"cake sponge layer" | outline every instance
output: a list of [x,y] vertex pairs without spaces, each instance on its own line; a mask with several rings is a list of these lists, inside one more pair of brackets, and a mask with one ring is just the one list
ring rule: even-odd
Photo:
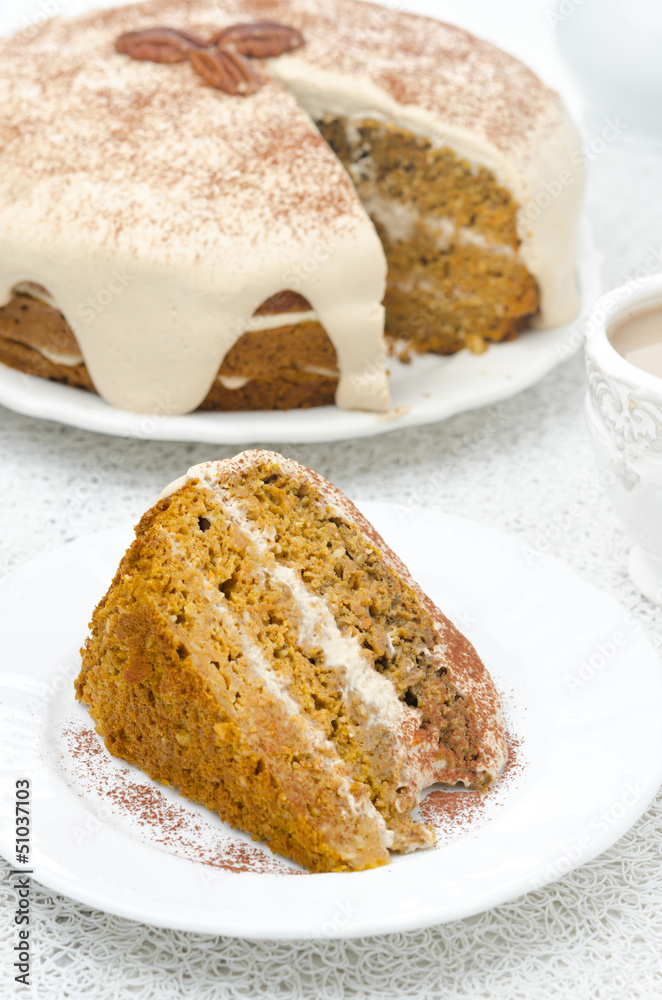
[[431,830],[411,818],[422,788],[436,780],[484,789],[496,776],[505,758],[498,696],[474,650],[421,593],[402,566],[352,505],[319,476],[272,453],[251,451],[235,459],[196,467],[144,516],[106,597],[95,611],[77,685],[77,697],[87,703],[110,752],[127,759],[313,871],[362,869],[389,862],[389,851],[406,852],[432,844]]

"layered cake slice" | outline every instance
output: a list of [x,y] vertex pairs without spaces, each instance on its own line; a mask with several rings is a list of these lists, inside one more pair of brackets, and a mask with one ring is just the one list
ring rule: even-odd
[[313,871],[359,870],[389,863],[390,852],[409,852],[432,845],[432,831],[411,817],[424,787],[436,782],[482,790],[498,777],[506,756],[499,696],[474,648],[420,590],[403,565],[354,506],[328,482],[297,463],[270,452],[254,451],[192,468],[143,517],[106,596],[95,610],[76,687],[110,753],[123,758]]
[[575,244],[583,190],[579,137],[558,96],[515,58],[451,25],[355,0],[153,0],[30,27],[0,43],[0,362],[26,372],[96,391],[117,408],[162,414],[322,405],[388,411],[387,351],[482,352],[490,342],[513,339],[524,327],[555,327],[576,315]]

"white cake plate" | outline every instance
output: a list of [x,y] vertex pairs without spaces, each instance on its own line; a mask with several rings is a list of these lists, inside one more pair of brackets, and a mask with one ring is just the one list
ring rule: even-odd
[[437,848],[393,858],[392,865],[366,872],[312,875],[224,824],[215,816],[107,754],[85,709],[74,701],[73,685],[92,608],[105,591],[132,533],[128,528],[77,541],[22,568],[0,584],[0,631],[4,643],[0,684],[0,852],[17,868],[15,836],[15,782],[31,781],[31,871],[41,884],[90,906],[152,925],[255,939],[322,939],[400,932],[473,915],[551,882],[606,850],[644,813],[662,782],[662,676],[660,658],[637,619],[560,563],[489,527],[432,511],[416,512],[385,504],[364,502],[362,509],[410,568],[415,578],[476,646],[501,692],[511,744],[511,767],[493,791],[486,794],[435,791],[422,802],[422,813],[437,829]]

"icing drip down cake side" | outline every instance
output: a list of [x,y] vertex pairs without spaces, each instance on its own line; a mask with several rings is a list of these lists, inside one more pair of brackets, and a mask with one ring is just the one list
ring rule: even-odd
[[[0,41],[0,363],[98,393],[116,408],[161,414],[324,405],[388,411],[388,351],[482,352],[490,342],[511,339],[524,329],[555,326],[572,318],[578,307],[574,273],[575,243],[583,183],[571,156],[579,140],[558,96],[515,58],[453,26],[354,0],[157,0],[45,23]],[[245,97],[223,91],[195,72],[190,61],[160,63],[115,50],[120,35],[166,26],[208,41],[224,29],[265,20],[287,26],[304,41],[295,51],[249,60],[254,87]]]
[[254,451],[192,468],[143,517],[106,596],[95,610],[76,687],[77,698],[85,703],[109,752],[134,764],[312,871],[358,870],[388,864],[391,852],[407,853],[433,844],[431,829],[411,818],[423,788],[437,782],[483,790],[498,777],[507,756],[499,697],[476,651],[413,582],[407,570],[353,505],[319,475],[272,452]]

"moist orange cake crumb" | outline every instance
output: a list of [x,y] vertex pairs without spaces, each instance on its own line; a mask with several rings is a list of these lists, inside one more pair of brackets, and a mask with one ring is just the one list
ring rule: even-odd
[[482,790],[496,779],[507,756],[498,693],[475,650],[414,583],[406,569],[360,513],[338,490],[309,470],[274,453],[257,451],[195,467],[146,513],[108,591],[94,613],[76,686],[111,754],[123,758],[312,871],[351,871],[388,864],[391,852],[406,853],[432,845],[432,830],[412,817],[422,789],[437,781]]

